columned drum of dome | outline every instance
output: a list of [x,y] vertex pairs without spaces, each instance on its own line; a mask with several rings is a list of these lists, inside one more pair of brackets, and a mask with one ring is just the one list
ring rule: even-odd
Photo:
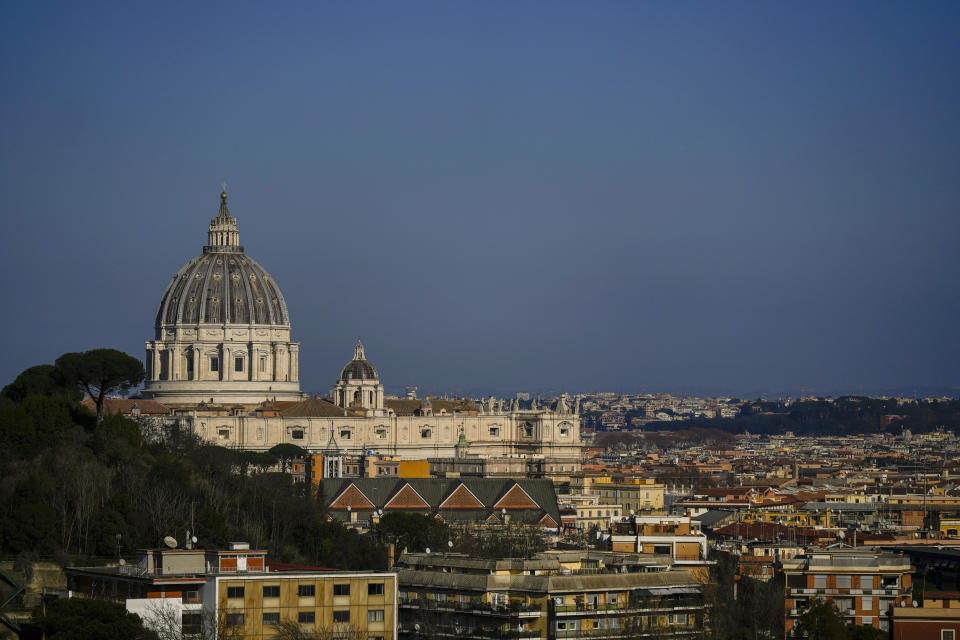
[[169,404],[254,404],[269,400],[297,400],[303,397],[299,387],[299,343],[289,341],[291,326],[286,305],[280,289],[266,270],[246,254],[240,245],[236,218],[231,215],[227,205],[227,194],[222,192],[218,214],[210,221],[207,244],[202,253],[177,272],[163,294],[156,314],[154,339],[146,343],[147,380],[143,396]]

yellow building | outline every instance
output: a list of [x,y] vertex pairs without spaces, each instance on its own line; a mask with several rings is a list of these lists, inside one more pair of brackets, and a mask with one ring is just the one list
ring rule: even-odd
[[572,479],[571,486],[579,485],[583,493],[587,495],[598,495],[602,504],[620,505],[623,514],[628,514],[632,511],[638,513],[645,511],[658,511],[664,508],[665,485],[657,483],[652,479],[637,478],[627,479],[615,479],[607,477],[586,477]]
[[302,631],[324,637],[361,638],[365,640],[395,640],[397,636],[397,573],[369,571],[352,572],[299,567],[266,562],[266,550],[250,549],[248,543],[232,543],[226,550],[181,549],[171,548],[142,550],[138,564],[112,567],[67,567],[64,571],[71,597],[104,599],[124,605],[127,610],[140,616],[148,628],[158,630],[174,628],[182,631],[185,637],[206,637],[218,639],[268,640],[279,637],[281,623],[296,624]]
[[371,640],[395,640],[397,617],[396,573],[331,572],[277,572],[208,576],[202,594],[206,617],[216,620],[218,628],[228,630],[224,635],[253,640],[276,638],[277,625],[283,621],[297,623],[302,630],[309,633],[329,633],[336,637],[360,637]]

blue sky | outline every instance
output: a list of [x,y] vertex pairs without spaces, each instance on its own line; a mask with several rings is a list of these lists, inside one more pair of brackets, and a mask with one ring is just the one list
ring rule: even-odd
[[225,179],[246,251],[272,273],[284,292],[301,348],[303,389],[328,391],[360,335],[389,389],[418,384],[423,391],[518,390],[707,390],[730,393],[960,388],[960,342],[957,338],[960,206],[960,5],[954,2],[666,3],[629,2],[103,3],[5,3],[0,10],[0,190],[3,290],[0,380],[67,352],[109,345],[141,357],[161,293],[174,272],[200,251]]

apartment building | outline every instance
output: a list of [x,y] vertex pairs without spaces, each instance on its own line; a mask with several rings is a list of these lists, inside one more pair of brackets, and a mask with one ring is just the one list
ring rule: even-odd
[[460,638],[473,639],[526,638],[556,639],[641,637],[676,638],[694,637],[708,625],[708,610],[699,585],[686,571],[673,569],[668,559],[629,554],[569,551],[541,553],[530,559],[478,559],[459,554],[404,554],[398,561],[400,626],[400,638]]
[[137,565],[106,567],[68,567],[65,571],[70,597],[105,599],[122,604],[130,611],[141,616],[147,626],[183,635],[210,638],[225,637],[264,640],[276,637],[281,622],[295,623],[305,632],[328,632],[346,637],[361,636],[367,640],[395,640],[397,624],[397,585],[395,572],[351,572],[285,565],[272,565],[266,561],[267,551],[250,549],[247,543],[232,543],[227,550],[161,549],[142,550]]
[[665,554],[677,561],[706,560],[707,555],[707,537],[700,531],[700,522],[685,516],[635,516],[622,518],[612,525],[610,533],[603,537],[613,551],[629,551],[644,554]]
[[891,619],[891,640],[957,640],[960,636],[960,592],[924,591],[923,596],[923,607],[900,606],[893,609]]
[[617,480],[609,477],[602,477],[585,476],[571,478],[571,489],[577,489],[585,495],[598,495],[602,504],[619,505],[624,514],[664,510],[665,485],[656,482],[652,479],[638,478]]
[[827,550],[820,552],[811,552],[781,562],[785,578],[785,630],[789,635],[797,620],[815,599],[825,599],[834,603],[847,624],[865,625],[885,630],[889,628],[888,612],[891,608],[911,605],[912,568],[909,559],[899,554],[861,550]]

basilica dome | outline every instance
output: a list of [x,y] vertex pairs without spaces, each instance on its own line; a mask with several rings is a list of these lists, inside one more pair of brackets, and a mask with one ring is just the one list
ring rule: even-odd
[[290,326],[290,321],[286,305],[280,290],[268,272],[259,264],[243,252],[242,247],[236,247],[237,251],[225,252],[206,251],[213,247],[205,247],[204,253],[194,258],[176,274],[164,293],[158,309],[156,326],[179,324],[245,324]]
[[299,400],[302,396],[299,387],[299,344],[291,340],[291,324],[286,304],[278,286],[264,268],[246,254],[240,245],[237,222],[227,207],[227,193],[220,193],[219,211],[208,227],[208,241],[202,252],[177,272],[163,294],[155,318],[155,338],[147,343],[147,378],[143,392],[146,397],[173,404],[254,404],[270,400]]
[[355,381],[378,381],[379,379],[377,372],[373,365],[365,358],[363,345],[358,341],[355,350],[354,358],[341,370],[340,382]]
[[178,271],[166,289],[161,299],[156,318],[156,328],[159,333],[164,325],[187,324],[231,324],[276,325],[289,327],[290,321],[285,301],[279,288],[265,269],[244,253],[244,248],[237,243],[236,219],[231,216],[227,207],[226,194],[222,193],[219,214],[212,220],[208,246],[204,247],[203,252]]

